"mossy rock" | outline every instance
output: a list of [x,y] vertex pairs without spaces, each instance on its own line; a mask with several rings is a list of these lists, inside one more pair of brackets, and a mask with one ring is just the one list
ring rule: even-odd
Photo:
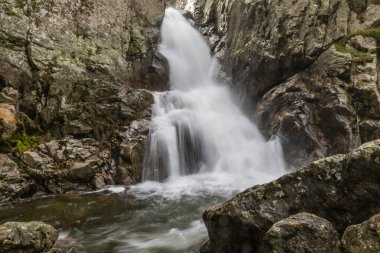
[[29,135],[24,131],[21,131],[12,136],[10,140],[6,142],[1,142],[0,145],[0,152],[5,153],[13,152],[20,153],[20,154],[38,146],[39,144],[39,140],[37,136]]
[[[374,60],[374,56],[367,52],[363,52],[353,48],[347,48],[346,45],[348,42],[352,37],[360,35],[365,37],[369,37],[373,38],[377,40],[380,40],[380,28],[376,27],[372,27],[357,31],[347,35],[335,43],[335,49],[340,52],[343,53],[350,53],[352,56],[352,62],[357,64],[361,64],[363,65],[367,63],[371,62]],[[380,26],[380,21],[378,25]]]

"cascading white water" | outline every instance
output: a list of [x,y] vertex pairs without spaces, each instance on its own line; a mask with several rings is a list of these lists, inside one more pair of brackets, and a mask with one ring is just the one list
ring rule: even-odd
[[245,182],[250,182],[246,186],[268,180],[281,174],[284,169],[281,147],[278,141],[266,142],[254,124],[246,118],[238,107],[234,103],[227,87],[217,82],[218,62],[211,56],[209,47],[203,38],[177,10],[168,7],[162,26],[161,35],[162,39],[159,50],[169,61],[171,92],[155,93],[155,101],[153,108],[152,126],[149,138],[149,145],[145,161],[143,176],[144,180],[162,181],[167,179],[172,180],[181,176],[200,173],[218,173],[236,178],[241,175]]
[[167,92],[159,92],[154,94],[152,121],[143,173],[144,182],[131,187],[129,191],[137,199],[154,203],[151,208],[138,212],[147,214],[153,224],[147,224],[141,231],[129,233],[121,252],[193,252],[207,236],[207,231],[201,220],[201,214],[208,206],[225,201],[236,193],[256,184],[265,183],[278,177],[285,172],[281,146],[278,140],[265,141],[255,125],[245,116],[234,102],[228,88],[217,80],[218,70],[218,61],[211,56],[209,47],[203,38],[179,12],[169,7],[165,13],[161,34],[162,38],[159,50],[168,59],[170,70],[170,80],[171,90]]

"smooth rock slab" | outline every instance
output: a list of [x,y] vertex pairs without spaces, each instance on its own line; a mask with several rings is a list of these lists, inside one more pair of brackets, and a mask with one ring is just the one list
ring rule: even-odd
[[58,237],[58,232],[55,228],[50,225],[40,222],[30,222],[26,223],[22,222],[8,222],[0,226],[0,253],[34,253],[45,252],[51,249]]
[[260,251],[262,253],[282,252],[313,253],[340,253],[340,245],[339,236],[337,232],[330,222],[324,219],[309,213],[300,213],[289,217],[274,224],[264,237],[264,245]]

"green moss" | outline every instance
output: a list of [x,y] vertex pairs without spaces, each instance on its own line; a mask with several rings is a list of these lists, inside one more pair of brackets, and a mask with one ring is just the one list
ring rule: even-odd
[[38,146],[39,144],[39,140],[37,136],[29,135],[26,131],[24,126],[22,124],[21,130],[16,132],[8,141],[4,142],[0,142],[0,152],[5,153],[13,152],[20,153],[20,154]]
[[370,28],[368,28],[361,30],[360,30],[354,33],[353,34],[351,37],[357,35],[361,35],[365,37],[371,37],[377,39],[375,40],[380,40],[380,28],[374,27]]
[[356,56],[353,57],[352,60],[353,63],[360,64],[362,65],[373,61],[374,59],[375,58],[371,55],[367,54],[366,55]]
[[343,53],[349,53],[352,55],[353,59],[352,58],[353,63],[360,64],[364,64],[373,61],[374,57],[370,54],[366,52],[362,52],[352,48],[348,49],[346,47],[347,42],[353,37],[359,35],[361,35],[365,37],[371,37],[377,39],[375,40],[380,40],[380,28],[373,27],[357,31],[348,35],[347,35],[335,43],[335,49],[340,52]]
[[343,41],[343,39],[341,40],[335,44],[335,48],[338,52],[345,53],[350,53],[348,49],[345,47],[346,43],[347,42]]
[[19,153],[22,153],[27,151],[38,146],[39,144],[38,138],[35,136],[30,136],[28,135],[24,132],[23,132],[15,135],[13,142],[15,145],[12,149],[12,151]]

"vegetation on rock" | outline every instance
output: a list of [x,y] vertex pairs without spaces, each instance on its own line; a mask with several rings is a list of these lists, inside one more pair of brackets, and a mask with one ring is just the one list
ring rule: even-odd
[[368,28],[351,33],[345,36],[337,42],[336,41],[335,46],[336,50],[342,53],[350,53],[352,56],[352,62],[358,64],[363,64],[374,61],[374,56],[367,52],[363,52],[351,47],[349,48],[346,46],[348,42],[351,38],[360,35],[365,37],[369,37],[377,39],[375,40],[380,40],[380,28],[373,27],[375,28]]
[[26,130],[22,124],[21,130],[18,131],[7,141],[0,142],[0,152],[5,153],[11,152],[15,152],[21,154],[29,150],[38,146],[39,144],[39,139],[37,136],[28,134]]

